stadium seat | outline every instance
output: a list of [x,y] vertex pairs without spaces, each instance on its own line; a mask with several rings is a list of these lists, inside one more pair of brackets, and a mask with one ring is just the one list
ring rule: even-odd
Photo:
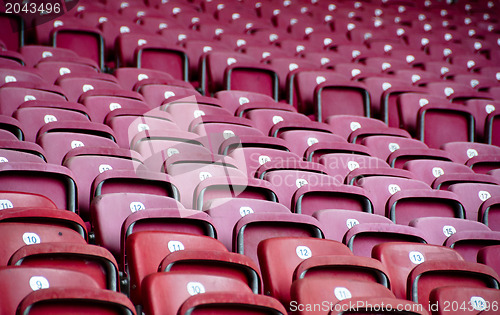
[[96,281],[102,289],[107,289],[113,291],[119,291],[120,288],[119,283],[120,278],[117,262],[108,250],[98,246],[78,243],[62,242],[42,242],[44,243],[32,244],[23,246],[16,251],[10,258],[9,265],[16,266],[25,266],[51,268],[62,270],[71,270],[88,274]]
[[448,189],[456,194],[459,198],[465,209],[467,219],[475,221],[481,221],[478,214],[481,204],[489,198],[498,196],[500,192],[498,185],[477,183],[457,183],[449,186]]
[[3,312],[11,314],[15,314],[18,306],[26,296],[35,291],[44,291],[51,288],[60,289],[64,291],[72,289],[79,289],[83,291],[87,289],[92,290],[102,290],[92,277],[84,273],[70,270],[63,270],[51,268],[35,267],[8,266],[0,268],[0,274],[6,286],[2,291],[3,298],[1,303]]
[[294,193],[292,199],[291,210],[295,213],[312,215],[316,211],[327,209],[331,209],[332,205],[338,208],[355,211],[360,211],[369,213],[373,213],[373,205],[370,199],[366,193],[362,188],[349,185],[345,185],[338,183],[324,183],[322,179],[318,184],[314,179],[310,179],[309,183],[301,186]]
[[156,273],[145,278],[142,284],[144,300],[144,311],[149,314],[177,314],[182,305],[192,296],[200,294],[201,297],[206,293],[214,293],[235,292],[247,294],[252,294],[251,289],[242,281],[220,276],[193,274],[178,272],[170,272],[166,273]]
[[493,246],[487,246],[479,250],[477,257],[477,262],[480,263],[484,264],[492,268],[498,273],[500,269],[497,263],[496,263],[500,254],[500,246],[496,245],[491,245]]
[[15,162],[0,163],[0,178],[2,178],[2,191],[33,193],[42,195],[48,198],[60,209],[66,209],[76,213],[77,209],[77,197],[76,184],[72,173],[67,168],[60,166],[48,164]]
[[113,131],[108,127],[102,124],[94,123],[86,121],[56,121],[43,125],[38,132],[37,143],[45,150],[48,163],[61,165],[64,160],[65,155],[73,149],[80,147],[97,147],[118,148]]
[[342,255],[352,255],[349,249],[341,243],[329,240],[311,238],[287,237],[277,237],[264,240],[259,243],[257,251],[263,276],[265,293],[278,299],[285,305],[290,304],[290,287],[292,283],[294,271],[302,262],[312,257],[327,255],[331,255],[335,256]]
[[56,314],[61,314],[65,312],[70,312],[73,314],[122,314],[135,315],[136,313],[134,306],[128,298],[122,294],[108,290],[85,288],[51,288],[53,287],[42,290],[38,290],[29,294],[23,299],[19,305],[18,310],[19,314],[30,314],[34,315],[47,313]]
[[215,292],[213,293],[206,293],[192,296],[185,300],[178,312],[178,314],[202,314],[207,311],[213,311],[219,314],[226,311],[241,314],[267,314],[286,315],[286,310],[276,299],[262,295],[249,294],[236,292]]
[[432,307],[437,309],[435,313],[440,315],[447,313],[451,306],[451,302],[458,306],[456,309],[459,310],[465,314],[474,314],[478,312],[482,312],[486,313],[489,311],[494,312],[494,306],[500,298],[500,291],[496,289],[484,288],[472,288],[462,287],[458,288],[446,287],[439,287],[431,291],[429,298],[429,302]]
[[478,215],[479,215],[478,220],[486,225],[491,229],[495,231],[500,231],[500,223],[499,212],[498,212],[500,204],[500,197],[492,197],[482,203]]
[[394,298],[394,294],[388,289],[381,284],[369,282],[346,279],[341,279],[318,277],[305,277],[305,278],[294,281],[291,288],[292,303],[288,306],[294,314],[327,314],[335,304],[343,300],[360,297],[367,299],[372,297],[383,298]]
[[420,244],[401,242],[395,242],[391,243],[386,243],[375,246],[371,255],[382,263],[388,271],[391,282],[391,291],[399,298],[406,299],[407,295],[407,282],[408,276],[414,267],[422,263],[435,260],[444,261],[463,261],[463,258],[454,250],[440,246],[424,244]]
[[11,116],[20,105],[24,102],[30,100],[64,101],[67,100],[63,91],[56,86],[45,84],[34,84],[26,82],[10,82],[2,85],[0,89],[0,100],[3,104],[0,110],[0,114],[7,116]]
[[344,237],[348,230],[357,224],[366,223],[393,223],[388,218],[370,213],[366,212],[356,211],[341,209],[326,209],[316,211],[313,215],[319,222],[321,227],[324,232],[326,239],[335,240],[340,242],[344,242]]
[[477,221],[467,220],[456,218],[434,217],[422,217],[410,221],[409,225],[421,230],[425,234],[426,238],[430,244],[439,245],[444,245],[447,238],[458,232],[465,231],[487,232],[492,231],[487,226]]
[[500,233],[496,231],[477,231],[463,230],[456,233],[447,238],[443,245],[454,249],[462,255],[466,261],[475,262],[477,261],[477,255],[480,250],[485,247],[495,245],[500,245]]
[[234,228],[233,233],[233,251],[247,256],[258,263],[257,248],[260,241],[270,238],[291,236],[298,237],[310,237],[322,239],[324,235],[322,231],[318,225],[318,221],[310,216],[288,213],[269,212],[271,213],[254,213],[239,219]]
[[408,277],[408,287],[407,298],[419,303],[429,306],[430,294],[434,289],[445,286],[471,287],[474,288],[493,288],[498,290],[499,284],[498,275],[490,267],[481,264],[462,261],[452,261],[432,260],[430,261],[425,261],[413,268]]
[[299,264],[295,270],[293,277],[294,280],[310,277],[321,277],[335,279],[344,279],[367,282],[376,283],[380,284],[390,289],[390,283],[387,270],[379,261],[372,258],[349,255],[321,255],[312,257]]

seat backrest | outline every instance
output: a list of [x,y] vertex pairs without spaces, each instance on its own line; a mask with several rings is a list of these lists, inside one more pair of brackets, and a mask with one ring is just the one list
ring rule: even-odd
[[299,237],[303,237],[324,238],[322,230],[319,228],[317,220],[310,216],[287,213],[282,213],[274,212],[272,213],[254,213],[241,218],[236,224],[233,231],[233,251],[246,255],[258,263],[257,248],[260,241],[270,238],[277,237],[286,237],[290,236]]
[[344,236],[350,228],[358,224],[365,223],[393,223],[390,219],[380,215],[365,212],[341,209],[327,209],[316,211],[313,215],[319,222],[325,234],[325,238],[341,242],[344,240]]
[[382,128],[387,126],[385,123],[377,119],[360,116],[348,115],[333,115],[325,118],[325,122],[333,127],[333,132],[343,137],[347,140],[351,132],[364,127],[378,127]]
[[2,183],[2,191],[33,193],[42,195],[48,198],[60,209],[66,209],[75,212],[77,211],[77,192],[76,183],[71,172],[65,167],[50,164],[34,163],[11,162],[7,163],[0,163],[0,176]]
[[4,284],[0,291],[3,297],[0,303],[3,312],[10,314],[15,314],[18,306],[24,298],[34,291],[50,288],[58,288],[67,289],[71,288],[90,289],[101,289],[92,277],[84,273],[70,270],[65,270],[50,268],[36,267],[10,266],[0,268],[0,275]]
[[344,182],[344,180],[349,173],[357,169],[368,168],[389,168],[389,165],[383,160],[377,157],[359,154],[343,153],[330,153],[326,154],[323,154],[319,160],[320,164],[323,164],[327,169],[329,174],[337,178],[342,182]]
[[451,301],[455,302],[459,305],[467,305],[467,309],[464,310],[464,314],[477,314],[478,312],[483,313],[482,310],[486,313],[489,311],[494,312],[493,307],[500,299],[500,290],[488,288],[446,287],[439,287],[431,291],[429,298],[430,305],[437,306],[437,310],[436,314],[441,315],[447,313],[446,306]]
[[68,102],[42,101],[33,100],[24,103],[13,113],[13,117],[19,121],[23,127],[23,132],[26,140],[35,143],[39,129],[46,124],[53,121],[76,121],[89,122],[89,118],[87,113],[87,109],[80,104]]
[[40,314],[63,314],[69,312],[73,314],[94,314],[98,315],[119,314],[135,315],[136,313],[134,306],[128,298],[120,293],[100,289],[82,288],[49,288],[47,289],[34,291],[25,297],[20,304],[18,310],[18,314],[29,314],[33,315]]
[[66,154],[73,149],[79,147],[86,146],[118,148],[113,131],[107,126],[100,124],[88,122],[64,121],[59,122],[55,121],[44,125],[39,131],[37,139],[37,143],[45,150],[48,163],[61,165]]
[[278,201],[290,209],[293,207],[293,195],[298,189],[304,185],[313,184],[329,184],[334,185],[340,182],[335,177],[323,174],[321,174],[304,170],[274,170],[265,174],[264,179],[271,184],[278,196]]
[[500,188],[498,185],[475,183],[458,183],[450,185],[448,189],[458,195],[460,200],[463,205],[465,209],[466,214],[466,218],[474,221],[479,219],[478,216],[479,209],[482,203],[488,199],[494,196],[500,196]]
[[162,208],[175,208],[182,209],[183,207],[179,202],[172,198],[163,196],[140,193],[127,192],[125,193],[110,193],[98,196],[93,199],[90,207],[91,217],[91,223],[93,227],[97,244],[106,248],[118,257],[121,252],[120,243],[120,236],[122,224],[129,215],[137,211]]
[[494,231],[476,231],[470,230],[468,231],[460,231],[454,234],[447,238],[443,245],[454,249],[462,255],[466,261],[472,262],[476,262],[478,253],[481,249],[489,246],[500,245],[500,232]]
[[[305,278],[294,281],[291,287],[291,296],[293,301],[290,305],[290,310],[297,314],[324,314],[325,309],[321,308],[322,303],[327,300],[327,304],[326,310],[330,310],[329,306],[343,300],[358,297],[368,298],[369,297],[379,297],[394,298],[393,293],[388,289],[380,284],[376,283],[345,279],[341,279],[318,277],[305,277]],[[309,305],[308,308],[299,306]]]
[[481,264],[462,261],[440,260],[424,261],[424,262],[413,268],[408,277],[407,283],[408,285],[407,299],[429,306],[430,294],[435,288],[448,286],[459,287],[482,288],[492,288],[498,290],[499,286],[499,282],[498,275],[490,267]]
[[8,192],[0,191],[0,199],[1,201],[0,205],[0,209],[3,210],[11,208],[26,207],[31,207],[46,208],[57,209],[57,206],[48,198],[42,195],[29,193],[17,192]]
[[350,185],[345,185],[337,182],[333,184],[329,183],[325,184],[321,183],[311,183],[302,186],[296,190],[292,198],[292,203],[291,208],[293,212],[312,215],[317,211],[327,209],[331,209],[333,205],[341,209],[373,213],[373,205],[363,188]]
[[391,282],[391,288],[396,297],[406,299],[406,288],[408,276],[412,269],[425,261],[438,260],[447,260],[451,261],[455,260],[464,261],[459,253],[451,249],[440,246],[425,244],[420,244],[400,242],[379,244],[373,248],[372,256],[381,261],[388,271]]
[[1,248],[0,263],[3,267],[7,265],[11,256],[20,248],[25,245],[52,242],[74,242],[82,244],[86,244],[85,239],[77,232],[66,227],[52,225],[31,223],[11,222],[2,222],[0,225],[0,233],[2,234],[2,238],[6,241],[5,245]]
[[490,267],[495,270],[495,272],[499,273],[500,271],[500,267],[497,262],[500,257],[500,245],[491,245],[493,246],[488,246],[481,249],[479,251],[477,255],[477,262],[484,264]]
[[146,276],[157,272],[159,266],[162,260],[170,253],[179,250],[210,250],[227,251],[223,244],[213,238],[206,236],[167,232],[161,231],[144,231],[134,233],[128,237],[126,243],[127,261],[130,278],[131,290],[130,294],[132,301],[137,304],[142,304],[143,298],[141,293],[143,280]]
[[457,173],[464,173],[473,174],[474,172],[468,167],[459,163],[444,161],[432,160],[420,159],[406,162],[402,169],[408,170],[414,174],[414,178],[422,181],[426,183],[431,186],[435,179],[443,175]]
[[199,315],[204,314],[207,312],[213,312],[219,314],[224,312],[228,312],[246,315],[257,314],[265,314],[286,315],[286,309],[276,300],[268,296],[234,292],[216,292],[214,293],[206,293],[189,297],[182,305],[177,314],[188,314]]
[[459,231],[492,231],[487,226],[477,221],[467,220],[457,218],[439,217],[423,217],[412,220],[409,225],[417,228],[424,232],[429,243],[429,244],[440,245],[444,245],[447,238]]
[[291,150],[301,157],[307,158],[306,155],[307,149],[309,149],[312,145],[317,143],[322,144],[330,144],[330,146],[334,148],[336,143],[341,143],[345,144],[345,140],[341,137],[337,135],[330,133],[320,131],[301,129],[294,130],[286,130],[280,133],[279,137],[287,141]]
[[97,282],[102,289],[106,289],[119,292],[120,286],[119,287],[120,278],[118,266],[115,259],[109,251],[99,246],[70,242],[44,242],[42,243],[33,244],[23,246],[12,255],[9,261],[9,265],[39,267],[46,267],[64,270],[71,270],[88,274]]
[[430,189],[430,187],[423,182],[416,180],[403,178],[378,176],[376,177],[369,177],[365,178],[360,182],[359,186],[365,189],[373,203],[374,213],[385,216],[386,214],[386,204],[390,197],[397,192],[412,189]]
[[354,254],[358,256],[371,257],[373,248],[377,245],[389,242],[401,242],[401,241],[419,244],[426,244],[425,235],[418,229],[404,225],[389,223],[362,223],[354,226],[345,233],[343,242],[349,247]]
[[137,154],[132,154],[136,152],[123,149],[112,148],[108,149],[102,148],[82,147],[73,149],[70,154],[65,157],[63,164],[73,172],[78,189],[79,207],[79,214],[86,219],[90,216],[89,206],[92,199],[91,190],[92,184],[95,178],[100,174],[106,171],[113,170],[123,170],[134,171],[142,166],[141,157]]
[[38,87],[33,85],[17,82],[5,83],[0,89],[0,101],[4,104],[0,110],[0,114],[8,116],[12,116],[15,111],[23,102],[36,99],[36,100],[59,101],[67,101],[66,97],[60,89],[56,88],[50,88],[46,86],[42,86]]
[[179,272],[154,273],[143,280],[144,311],[151,314],[158,314],[173,315],[178,314],[178,310],[185,301],[190,297],[194,295],[214,292],[218,293],[225,292],[252,293],[246,284],[238,280],[219,276],[195,274],[191,274]]
[[373,156],[375,156],[387,162],[389,156],[394,152],[400,149],[416,148],[420,148],[424,149],[428,147],[422,142],[414,139],[410,139],[401,137],[385,136],[373,136],[362,139],[362,144],[368,147]]
[[247,215],[257,213],[265,213],[276,212],[289,214],[290,210],[280,203],[264,200],[241,198],[220,198],[212,200],[204,206],[204,211],[210,215],[218,233],[217,238],[225,245],[228,250],[232,250],[233,229],[239,219]]
[[290,287],[292,283],[293,274],[295,269],[301,262],[314,256],[329,255],[352,255],[351,251],[344,245],[339,242],[329,240],[310,238],[278,237],[264,240],[259,243],[257,251],[263,276],[265,293],[274,297],[281,301],[285,305],[290,304]]
[[259,294],[263,292],[262,283],[262,278],[259,270],[257,266],[251,259],[244,255],[225,251],[203,250],[182,250],[170,253],[161,261],[158,270],[162,272],[177,272],[221,276],[239,280],[247,284],[255,294]]

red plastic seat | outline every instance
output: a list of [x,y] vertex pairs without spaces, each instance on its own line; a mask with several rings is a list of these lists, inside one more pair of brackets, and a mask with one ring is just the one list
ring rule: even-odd
[[407,298],[424,305],[429,305],[430,297],[430,293],[436,288],[446,286],[481,288],[493,288],[498,290],[499,285],[498,275],[489,267],[481,264],[462,261],[438,260],[424,262],[414,268],[410,273],[408,277],[408,287]]
[[438,306],[437,311],[434,313],[440,315],[448,313],[447,309],[451,306],[450,302],[460,306],[464,304],[464,308],[459,311],[465,314],[473,314],[482,313],[487,314],[488,311],[495,312],[496,307],[493,306],[500,300],[500,291],[496,289],[483,288],[451,287],[439,287],[431,291],[429,298],[430,305],[434,306],[434,305]]
[[457,183],[449,186],[448,189],[458,195],[465,209],[467,219],[475,221],[480,221],[480,218],[478,214],[481,204],[487,200],[492,197],[496,197],[500,195],[500,188],[498,185],[479,183]]
[[43,101],[33,100],[22,103],[17,110],[13,113],[13,117],[19,121],[23,127],[23,131],[26,141],[36,142],[37,134],[40,128],[49,122],[58,121],[74,121],[89,122],[89,116],[87,110],[83,105],[76,103],[56,101]]
[[500,256],[500,246],[498,245],[491,245],[493,246],[488,246],[483,248],[479,250],[477,257],[477,262],[480,263],[484,264],[492,268],[498,273],[500,270],[498,263],[497,263]]
[[[214,97],[222,102],[222,107],[226,108],[226,109],[237,116],[245,117],[242,116],[239,108],[247,104],[251,104],[255,103],[262,104],[269,104],[269,107],[273,108],[272,107],[276,102],[271,96],[260,93],[248,91],[228,90],[222,90],[215,93]],[[237,115],[235,114],[240,113]]]
[[68,270],[63,270],[51,268],[33,267],[10,266],[0,268],[0,275],[6,285],[2,290],[1,293],[4,298],[2,300],[2,311],[9,314],[15,314],[18,306],[26,296],[35,291],[42,292],[46,289],[57,288],[64,291],[74,289],[87,290],[101,290],[99,286],[92,277],[84,273]]
[[310,216],[296,214],[272,212],[273,213],[255,213],[245,216],[238,221],[235,226],[233,232],[233,252],[237,252],[246,255],[256,262],[258,262],[257,247],[260,241],[274,237],[280,237],[285,236],[323,238],[323,233],[318,225],[318,221]]
[[335,115],[326,118],[325,122],[330,125],[334,133],[339,135],[347,139],[352,132],[360,128],[369,128],[374,127],[383,128],[388,126],[381,121],[376,119],[361,116],[341,115]]
[[322,182],[318,183],[311,181],[309,183],[298,188],[293,194],[291,208],[294,213],[305,214],[311,215],[318,210],[331,209],[333,204],[337,208],[355,211],[360,211],[369,213],[373,213],[373,205],[366,192],[362,188],[349,185],[344,185],[337,183],[326,183]]
[[92,75],[100,71],[99,67],[95,61],[86,58],[80,57],[71,57],[67,58],[57,57],[48,57],[41,60],[36,64],[35,69],[39,72],[42,77],[50,83],[54,83],[58,79],[63,76],[70,73],[79,75],[83,76],[88,75]]
[[381,262],[372,258],[349,255],[330,255],[312,256],[301,262],[295,269],[293,276],[294,281],[309,277],[319,277],[335,279],[344,279],[367,282],[378,283],[390,289],[390,281],[388,276],[388,272]]
[[142,285],[143,289],[144,303],[144,311],[149,314],[161,314],[170,315],[179,314],[178,312],[181,307],[191,296],[199,294],[202,298],[205,293],[214,293],[235,292],[247,294],[252,294],[251,290],[241,281],[225,277],[209,275],[191,274],[176,272],[169,272],[167,273],[156,273],[145,278]]
[[390,169],[389,165],[383,160],[379,158],[366,155],[357,154],[341,153],[328,153],[322,155],[319,160],[319,163],[323,165],[327,168],[329,174],[340,180],[340,182],[344,182],[344,180],[350,172],[361,169],[376,168],[385,168]]
[[178,272],[207,275],[222,276],[239,280],[247,284],[255,294],[259,294],[263,292],[260,272],[256,264],[249,258],[240,254],[230,252],[213,250],[183,250],[173,252],[167,255],[160,263],[158,270],[162,272]]
[[453,161],[459,163],[464,164],[470,159],[476,156],[500,154],[500,148],[493,145],[489,145],[481,143],[461,142],[451,142],[443,145],[442,148],[444,150],[449,154]]
[[29,314],[33,315],[40,314],[63,314],[70,312],[73,314],[88,314],[90,313],[98,315],[113,314],[120,314],[135,315],[136,313],[134,306],[128,298],[120,293],[100,289],[80,288],[47,288],[49,289],[40,290],[30,293],[20,303],[18,309],[19,314]]
[[264,240],[259,243],[257,251],[263,276],[265,293],[276,298],[286,305],[290,304],[290,289],[294,272],[297,266],[307,259],[318,256],[329,255],[352,255],[349,249],[341,243],[329,240],[310,238],[286,237],[277,237]]
[[382,262],[389,274],[391,282],[391,289],[397,298],[405,299],[407,296],[407,280],[410,273],[415,267],[422,263],[435,260],[444,261],[463,261],[463,258],[454,250],[440,246],[424,244],[420,244],[401,242],[394,242],[392,243],[386,243],[375,246],[372,253],[372,256]]
[[424,182],[430,186],[433,186],[436,179],[442,176],[447,177],[454,174],[460,173],[469,174],[473,174],[472,170],[466,166],[458,163],[445,161],[432,160],[422,159],[417,160],[410,160],[404,164],[403,168],[413,173],[415,179],[420,180]]
[[65,155],[72,150],[79,147],[97,147],[118,148],[113,131],[109,127],[97,123],[73,121],[56,121],[43,125],[38,132],[37,143],[45,150],[48,163],[61,165],[64,160]]
[[387,162],[390,155],[400,149],[425,149],[429,147],[422,142],[414,139],[410,139],[401,137],[386,136],[380,135],[382,136],[372,136],[365,138],[361,141],[361,144],[367,146],[371,154]]
[[88,91],[97,89],[102,90],[122,90],[115,77],[111,75],[103,73],[98,73],[91,75],[87,74],[85,75],[74,73],[76,74],[71,73],[60,77],[56,80],[55,84],[63,90],[69,101],[74,102],[78,102],[81,95]]
[[316,211],[313,215],[319,222],[321,227],[324,232],[326,239],[335,240],[343,243],[345,234],[354,226],[363,223],[387,223],[391,225],[392,221],[385,217],[366,212],[356,211],[341,209],[327,209]]
[[500,208],[500,197],[492,197],[487,200],[481,204],[478,215],[479,215],[478,220],[486,225],[491,229],[495,231],[500,231],[500,216],[499,218],[500,212],[498,211]]
[[52,242],[73,242],[82,244],[86,244],[86,242],[82,235],[71,229],[63,226],[52,225],[32,223],[10,222],[2,222],[0,226],[0,232],[2,236],[7,242],[1,249],[0,256],[0,264],[4,266],[8,265],[10,257],[20,248],[25,245]]
[[8,162],[10,163],[0,163],[0,177],[2,181],[2,191],[32,193],[42,195],[48,198],[60,209],[66,209],[76,213],[77,209],[77,197],[76,184],[72,174],[67,168],[60,166],[48,164],[36,163]]
[[62,270],[71,270],[88,274],[97,282],[102,289],[106,289],[114,291],[119,291],[119,283],[120,277],[117,263],[113,256],[105,249],[99,246],[67,242],[44,242],[36,244],[26,245],[18,249],[10,258],[9,265],[51,268]]
[[276,300],[267,296],[234,292],[215,292],[213,293],[207,293],[191,296],[183,303],[178,312],[178,314],[190,314],[197,315],[206,314],[206,312],[214,312],[219,314],[225,312],[230,312],[240,314],[268,314],[285,315],[287,310]]
[[79,102],[83,104],[87,108],[91,121],[99,123],[107,122],[108,117],[113,115],[115,111],[122,109],[123,110],[133,110],[145,112],[151,110],[149,105],[145,103],[142,95],[137,93],[123,90],[106,90],[101,89],[97,90],[90,90],[82,94]]
[[[227,251],[223,244],[213,238],[206,236],[185,234],[160,231],[145,231],[133,233],[127,240],[126,249],[131,288],[130,295],[132,301],[136,304],[142,304],[142,302],[147,301],[146,287],[150,287],[143,280],[146,276],[156,273],[161,262],[169,253],[184,249],[187,250],[208,250]],[[241,282],[242,286],[252,292],[246,283]],[[169,273],[161,274],[176,274],[173,272]]]
[[103,35],[97,28],[90,27],[82,23],[65,23],[65,24],[53,29],[51,33],[51,38],[54,47],[59,47],[73,50],[83,57],[91,59],[99,65],[100,69],[104,69],[104,61],[105,51]]
[[422,217],[410,221],[409,225],[418,228],[424,233],[429,244],[440,245],[444,245],[447,238],[458,232],[465,231],[475,231],[478,233],[492,231],[487,226],[477,221],[467,220],[456,218],[432,217]]
[[384,298],[395,298],[391,291],[383,286],[377,283],[368,282],[345,279],[341,279],[318,277],[305,277],[305,278],[294,281],[291,288],[292,302],[288,308],[295,314],[326,314],[331,310],[330,307],[343,300],[360,297],[365,298],[375,297]]
[[[311,184],[322,184],[326,185],[329,184],[334,185],[340,183],[337,179],[331,176],[308,170],[304,170],[298,169],[294,170],[290,169],[280,169],[276,170],[272,170],[266,173],[263,177],[263,179],[269,182],[276,192],[279,202],[291,209],[294,204],[293,196],[295,193],[301,186]],[[264,164],[263,168],[273,163],[283,163],[283,161],[272,161]]]
[[0,110],[0,114],[7,116],[11,116],[20,105],[24,102],[30,100],[64,101],[67,101],[66,97],[59,87],[40,84],[36,85],[31,83],[21,82],[10,82],[12,83],[7,83],[1,86],[0,91],[0,100],[3,104]]
[[5,210],[5,209],[23,207],[29,207],[50,208],[57,209],[57,207],[51,200],[46,197],[42,195],[30,193],[16,192],[11,192],[1,191],[0,194],[1,205],[0,209]]
[[24,45],[20,50],[20,52],[23,56],[26,66],[30,67],[34,67],[38,62],[46,58],[54,57],[55,58],[66,58],[70,57],[73,58],[77,58],[78,54],[72,50],[64,48],[58,47],[54,47],[42,45]]
[[495,245],[500,245],[500,232],[494,231],[473,231],[459,231],[447,238],[443,245],[454,249],[462,255],[466,261],[475,262],[477,261],[477,257],[479,250],[485,247]]

